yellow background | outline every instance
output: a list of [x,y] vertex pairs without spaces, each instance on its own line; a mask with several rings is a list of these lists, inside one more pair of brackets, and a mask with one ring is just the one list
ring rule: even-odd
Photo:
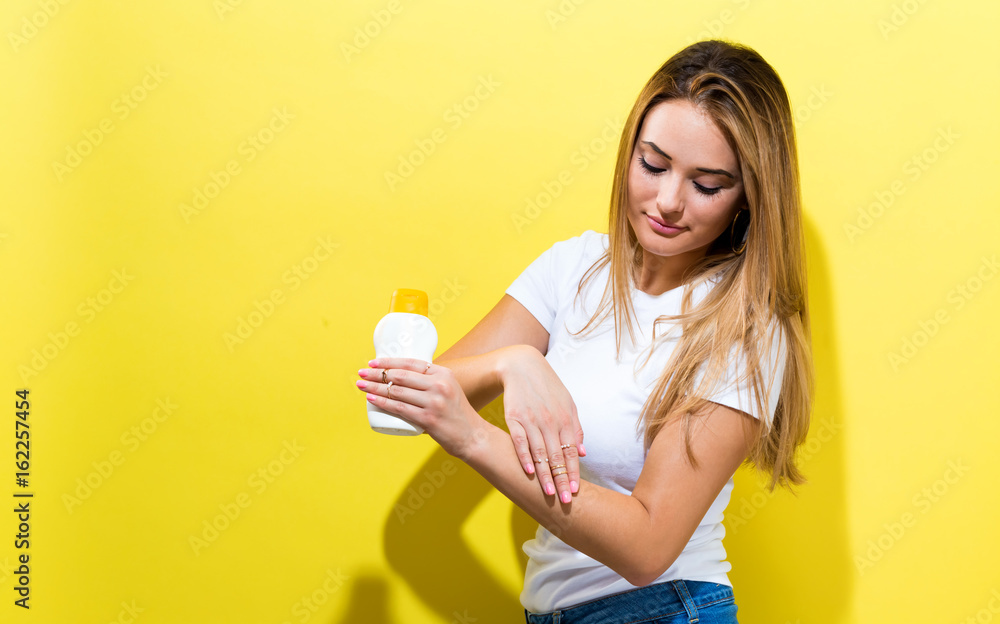
[[[545,2],[536,3],[194,1],[151,3],[69,0],[6,0],[0,9],[0,264],[1,419],[0,618],[5,622],[517,622],[523,557],[518,548],[534,525],[468,468],[453,466],[431,440],[380,436],[369,430],[355,372],[372,356],[371,334],[397,286],[428,291],[442,352],[481,319],[525,266],[551,244],[592,228],[604,232],[615,147],[601,133],[616,135],[641,86],[666,58],[693,40],[716,35],[749,44],[779,70],[796,110],[807,236],[818,391],[810,442],[802,457],[810,485],[766,497],[755,475],[741,470],[727,516],[727,545],[741,621],[749,623],[955,622],[1000,616],[996,482],[999,399],[996,267],[1000,195],[997,191],[1000,5],[994,2],[879,1]],[[31,611],[17,608],[14,500],[14,392],[31,389]],[[225,528],[201,549],[190,544],[213,519]],[[197,189],[215,196],[191,212]]]

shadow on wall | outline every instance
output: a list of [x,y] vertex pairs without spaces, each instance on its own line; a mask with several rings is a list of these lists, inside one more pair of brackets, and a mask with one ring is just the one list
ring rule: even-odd
[[339,622],[346,624],[355,624],[363,622],[367,624],[390,624],[391,620],[388,611],[388,585],[384,578],[376,575],[364,575],[359,577],[354,581],[348,601],[349,607],[347,612],[339,618]]
[[[386,522],[384,536],[385,555],[392,569],[406,580],[412,590],[446,622],[457,624],[469,623],[486,624],[524,621],[518,594],[512,594],[483,564],[461,536],[462,526],[482,500],[493,491],[493,486],[467,465],[438,449],[404,488]],[[511,530],[522,567],[527,559],[518,546],[534,536],[538,523],[512,505]],[[502,396],[479,412],[485,419],[503,428]],[[435,496],[439,487],[445,492]]]
[[799,448],[799,465],[809,482],[797,488],[797,496],[776,488],[773,494],[759,484],[760,480],[744,467],[737,475],[733,495],[726,512],[724,543],[733,568],[729,574],[739,610],[740,621],[748,624],[809,622],[813,624],[829,624],[844,621],[853,599],[854,575],[846,518],[844,417],[842,405],[830,276],[822,243],[811,222],[806,218],[805,227],[816,394],[807,443]]

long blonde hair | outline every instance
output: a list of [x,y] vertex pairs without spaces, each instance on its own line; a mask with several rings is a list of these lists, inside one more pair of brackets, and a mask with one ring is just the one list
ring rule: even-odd
[[[787,92],[774,69],[750,47],[715,40],[694,43],[670,58],[647,82],[630,112],[620,140],[610,203],[608,250],[588,269],[578,288],[578,296],[590,279],[610,264],[610,275],[597,311],[578,333],[590,332],[612,313],[615,320],[616,347],[620,355],[622,326],[634,341],[632,294],[643,251],[628,220],[627,180],[633,151],[645,115],[655,105],[670,99],[688,100],[712,118],[737,155],[750,219],[744,230],[735,223],[711,245],[705,257],[691,266],[684,276],[685,290],[680,314],[658,316],[653,327],[653,344],[658,323],[676,323],[682,331],[674,351],[645,403],[640,422],[647,448],[661,428],[672,418],[682,418],[688,459],[697,466],[690,444],[691,420],[710,406],[704,398],[727,370],[733,350],[745,358],[747,376],[738,380],[742,387],[749,381],[764,428],[751,447],[746,461],[770,476],[769,489],[806,482],[794,461],[794,449],[804,441],[808,430],[813,388],[805,258],[794,129]],[[771,423],[767,426],[765,403],[768,392],[761,374],[762,346],[772,345],[770,330],[781,330],[787,352],[779,397]],[[692,308],[692,287],[709,282],[715,286]],[[745,250],[737,255],[731,245],[746,233]],[[745,419],[745,431],[749,434],[754,421]]]

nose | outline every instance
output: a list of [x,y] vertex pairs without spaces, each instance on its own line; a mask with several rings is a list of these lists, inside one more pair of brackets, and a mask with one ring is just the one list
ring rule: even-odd
[[673,171],[669,171],[660,176],[660,182],[657,194],[656,205],[661,214],[666,214],[680,212],[683,210],[682,190],[682,178]]

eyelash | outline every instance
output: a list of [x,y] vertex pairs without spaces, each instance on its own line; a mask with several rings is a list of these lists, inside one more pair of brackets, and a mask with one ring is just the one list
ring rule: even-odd
[[[639,156],[638,160],[647,174],[651,175],[655,175],[663,172],[665,169],[654,168],[645,160],[643,156]],[[694,181],[694,185],[698,192],[707,196],[711,196],[716,194],[720,191],[722,187],[717,187],[711,188],[703,186]]]

